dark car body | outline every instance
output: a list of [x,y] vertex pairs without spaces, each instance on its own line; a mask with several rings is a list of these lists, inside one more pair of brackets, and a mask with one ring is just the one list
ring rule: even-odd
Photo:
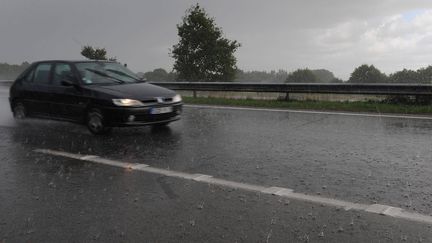
[[[123,70],[123,65],[114,62],[104,61],[69,61],[57,60],[55,61],[42,61],[34,63],[19,76],[11,86],[9,99],[12,111],[19,105],[24,107],[26,116],[65,120],[83,123],[87,122],[91,111],[98,112],[103,119],[103,127],[132,126],[166,124],[179,119],[182,109],[181,99],[174,91],[147,83],[136,78],[125,69]],[[93,66],[102,67],[101,71],[88,68],[84,70],[91,75],[97,76],[98,83],[91,83],[90,79],[84,77],[82,66]],[[130,101],[138,102],[139,105],[128,106],[118,105],[117,100],[129,102]],[[118,69],[106,69],[114,73],[104,72],[104,66],[111,66]]]

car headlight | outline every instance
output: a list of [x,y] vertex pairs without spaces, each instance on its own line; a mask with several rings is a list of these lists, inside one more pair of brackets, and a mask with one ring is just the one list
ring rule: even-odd
[[143,103],[137,100],[129,99],[114,99],[112,100],[115,105],[120,106],[132,107],[143,106]]
[[181,96],[177,94],[177,95],[174,96],[172,100],[172,102],[181,102],[182,100]]

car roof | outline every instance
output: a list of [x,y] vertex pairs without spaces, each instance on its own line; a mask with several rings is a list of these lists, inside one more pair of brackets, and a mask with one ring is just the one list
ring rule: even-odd
[[91,63],[92,62],[98,62],[113,63],[117,63],[116,61],[104,60],[90,60],[86,59],[82,60],[64,60],[56,59],[54,60],[42,60],[34,62],[33,63],[33,64],[37,63],[58,62],[76,63],[80,63],[87,62]]

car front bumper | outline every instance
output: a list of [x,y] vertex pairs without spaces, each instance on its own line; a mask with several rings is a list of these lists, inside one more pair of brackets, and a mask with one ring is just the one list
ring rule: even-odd
[[[138,126],[153,125],[167,123],[175,121],[181,119],[182,107],[182,103],[175,103],[173,104],[161,104],[150,106],[136,108],[126,107],[108,107],[102,108],[102,110],[105,120],[107,126],[119,127],[126,126]],[[150,110],[157,108],[163,108],[166,107],[172,107],[172,111],[170,112],[159,114],[152,114]]]

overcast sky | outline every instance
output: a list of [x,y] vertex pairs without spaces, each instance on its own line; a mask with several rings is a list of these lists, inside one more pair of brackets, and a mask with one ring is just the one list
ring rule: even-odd
[[122,62],[126,62],[133,71],[148,71],[160,67],[171,71],[173,60],[169,55],[169,50],[178,40],[176,26],[184,15],[187,8],[198,2],[215,18],[217,25],[222,28],[226,37],[240,42],[242,46],[236,53],[238,60],[238,67],[244,70],[276,70],[281,69],[292,71],[298,68],[328,69],[340,78],[347,79],[354,68],[362,64],[372,64],[388,74],[406,67],[412,69],[432,65],[432,0],[297,0],[216,0],[197,1],[181,0],[0,0],[0,62],[17,63],[47,59],[82,59],[79,53],[82,45],[92,45],[106,48],[110,56],[115,56]]

